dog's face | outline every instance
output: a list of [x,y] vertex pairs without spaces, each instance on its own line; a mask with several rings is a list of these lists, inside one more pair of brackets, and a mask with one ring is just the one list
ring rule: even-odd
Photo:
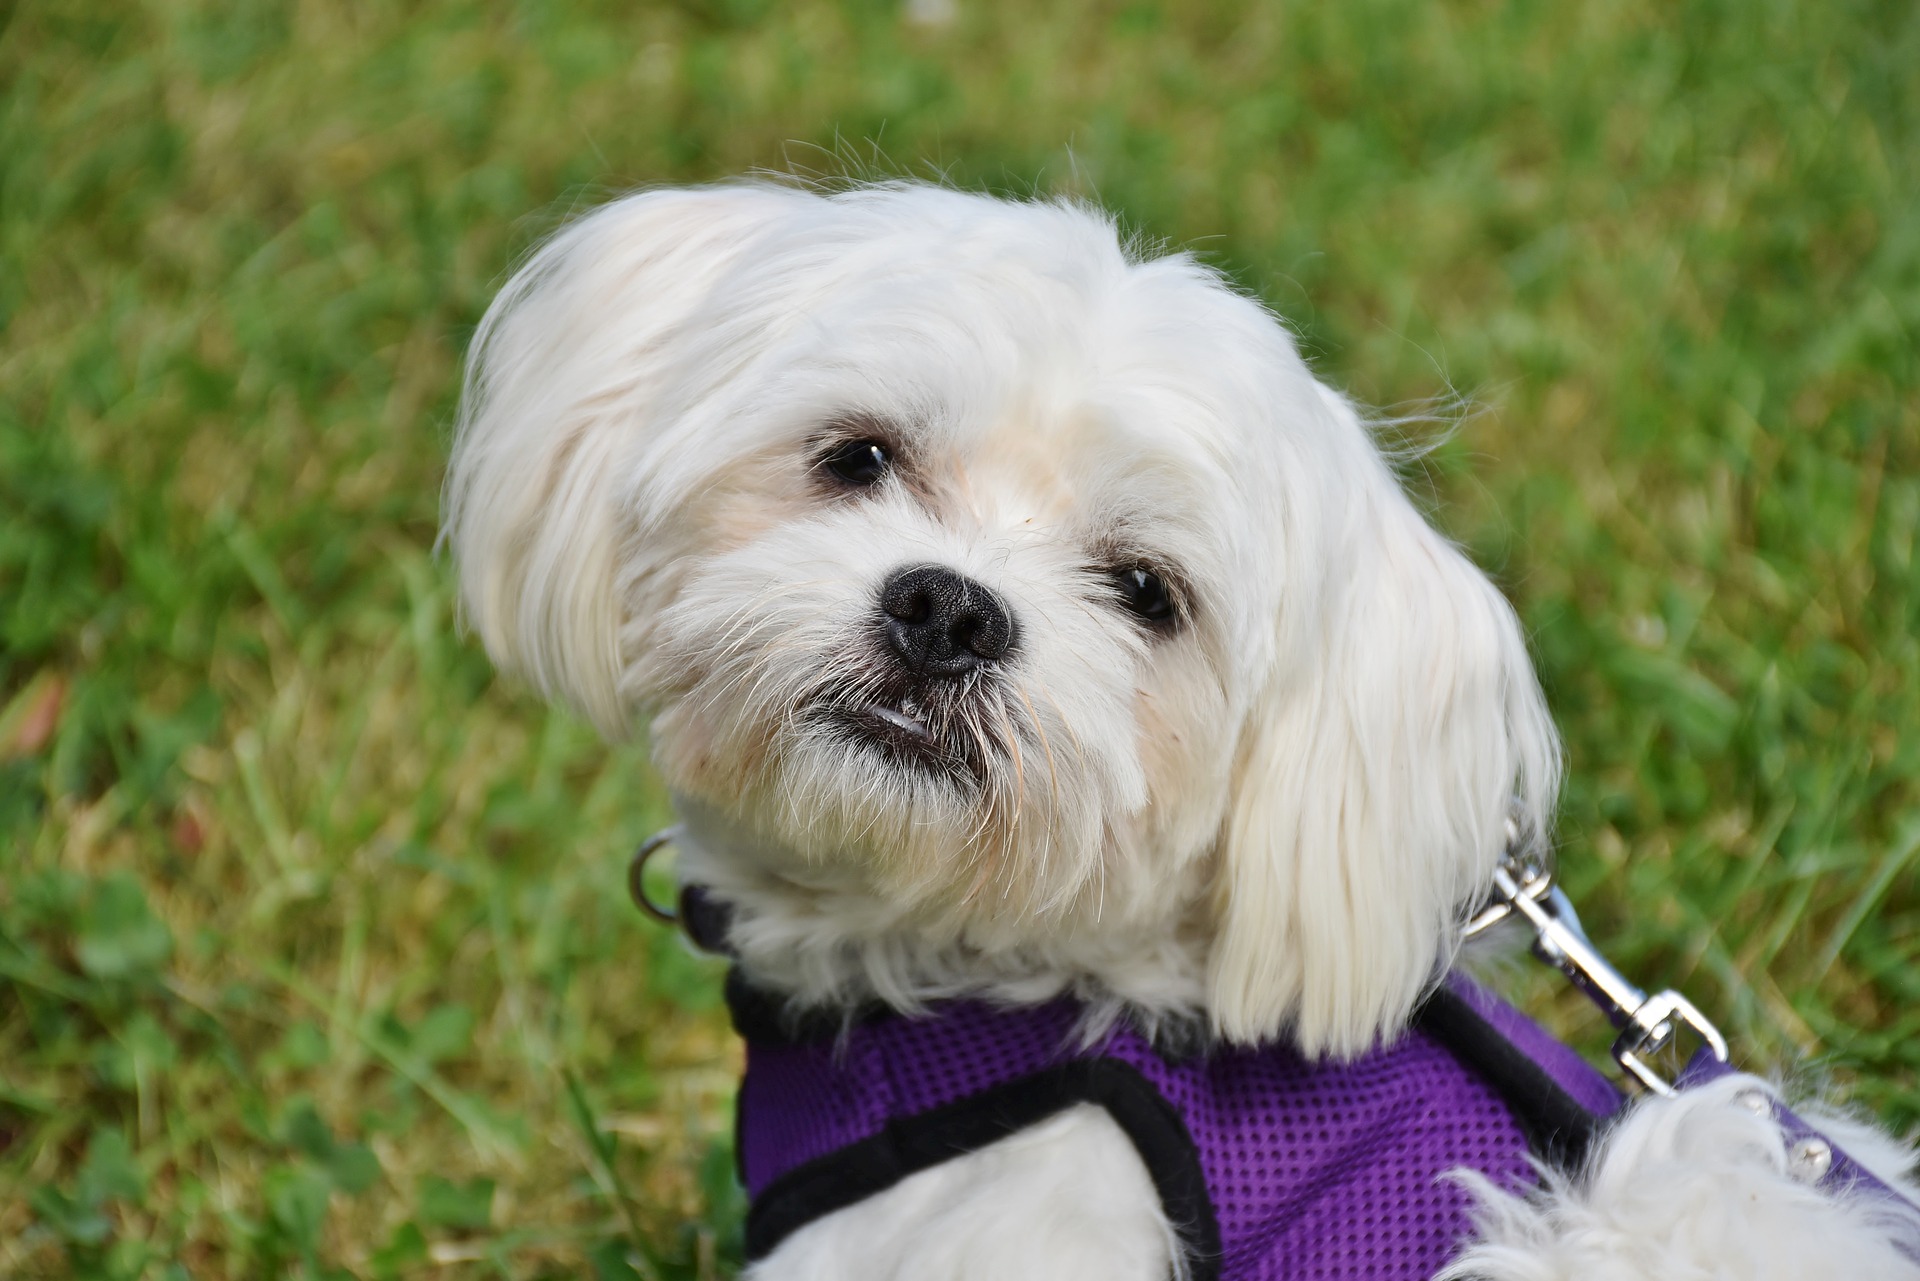
[[[870,874],[876,893],[932,911],[1044,919],[1097,895],[1120,850],[1154,848],[1187,858],[1208,842],[1217,823],[1232,745],[1208,730],[1231,716],[1246,628],[1215,506],[1230,476],[1220,441],[1130,418],[1147,394],[1088,404],[1077,388],[1035,386],[1020,355],[1003,368],[939,369],[953,354],[931,343],[917,369],[895,343],[866,343],[883,367],[860,368],[858,330],[850,347],[794,353],[802,369],[826,359],[846,366],[813,404],[749,429],[764,444],[748,470],[712,481],[673,518],[685,533],[662,609],[632,639],[641,703],[660,709],[652,725],[657,762],[676,790],[735,816],[805,864],[836,863]],[[912,378],[921,386],[889,404],[872,388]],[[995,333],[1013,352],[1047,336]],[[854,289],[854,315],[872,316],[868,290]],[[913,312],[893,316],[903,338]]]
[[1209,937],[1210,1012],[1225,1034],[1252,1039],[1288,1026],[1307,1047],[1355,1050],[1408,1008],[1450,942],[1450,922],[1484,881],[1516,794],[1543,828],[1556,753],[1514,619],[1490,585],[1413,511],[1348,405],[1314,381],[1276,321],[1188,259],[1130,256],[1107,221],[1086,211],[905,186],[822,196],[768,186],[648,193],[605,207],[552,240],[501,295],[478,339],[450,484],[450,524],[469,612],[496,657],[617,732],[650,717],[657,764],[685,805],[780,875],[851,882],[909,924],[990,923],[999,938],[1200,918]]

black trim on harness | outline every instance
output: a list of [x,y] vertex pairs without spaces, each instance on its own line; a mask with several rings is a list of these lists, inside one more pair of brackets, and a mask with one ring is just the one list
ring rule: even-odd
[[801,1226],[892,1187],[902,1179],[1030,1127],[1077,1103],[1102,1105],[1134,1144],[1152,1177],[1169,1218],[1184,1239],[1191,1281],[1216,1281],[1220,1271],[1221,1239],[1196,1148],[1178,1112],[1133,1067],[1114,1059],[1091,1059],[1072,1062],[1006,1083],[943,1107],[889,1122],[879,1133],[787,1171],[754,1199],[746,1221],[745,1241],[748,1260],[762,1259]]
[[1458,994],[1442,986],[1433,992],[1415,1014],[1412,1026],[1426,1033],[1487,1082],[1497,1092],[1519,1124],[1535,1154],[1559,1169],[1571,1171],[1581,1163],[1607,1118],[1596,1117],[1561,1086],[1547,1070],[1522,1051]]
[[735,1032],[749,1044],[778,1045],[810,1044],[834,1040],[855,1026],[896,1015],[893,1011],[877,1002],[868,1002],[851,1009],[797,1006],[779,994],[746,981],[737,965],[729,970],[724,983],[724,996]]

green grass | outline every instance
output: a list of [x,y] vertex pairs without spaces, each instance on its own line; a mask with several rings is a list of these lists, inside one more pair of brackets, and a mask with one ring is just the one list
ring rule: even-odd
[[[641,748],[603,749],[583,727],[500,685],[454,624],[446,566],[433,558],[437,489],[462,344],[514,257],[571,211],[628,186],[773,168],[935,171],[964,186],[1096,194],[1145,232],[1195,246],[1288,317],[1327,376],[1376,405],[1467,391],[1481,409],[1431,461],[1420,487],[1519,601],[1570,748],[1562,865],[1595,934],[1633,975],[1683,987],[1754,1055],[1808,1056],[1896,1125],[1920,1122],[1920,343],[1920,12],[1911,5],[1713,0],[1603,4],[961,4],[956,26],[915,29],[892,3],[423,4],[21,0],[0,10],[0,1276],[712,1276],[732,1270],[739,1208],[726,1167],[732,1049],[716,1012],[714,974],[636,918],[621,890],[624,851],[664,813]],[[1542,1009],[1577,1028],[1572,999],[1535,983]]]

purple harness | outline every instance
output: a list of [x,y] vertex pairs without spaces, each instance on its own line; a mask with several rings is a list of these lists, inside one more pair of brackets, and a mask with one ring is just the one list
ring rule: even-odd
[[1577,1160],[1598,1121],[1617,1109],[1621,1097],[1601,1074],[1510,1006],[1457,974],[1427,1002],[1407,1035],[1350,1063],[1312,1063],[1282,1043],[1183,1057],[1164,1055],[1130,1026],[1118,1026],[1086,1046],[1078,1033],[1082,1007],[1069,1000],[1011,1009],[968,1000],[939,1003],[921,1018],[882,1013],[806,1033],[783,1025],[772,1003],[736,978],[728,984],[736,1025],[747,1042],[747,1069],[738,1104],[736,1152],[752,1203],[747,1226],[748,1257],[761,1258],[798,1228],[950,1158],[967,1153],[1079,1103],[1102,1105],[1134,1143],[1189,1250],[1195,1281],[1287,1278],[1305,1281],[1418,1281],[1443,1268],[1469,1231],[1468,1195],[1444,1175],[1464,1165],[1516,1190],[1535,1181],[1530,1154],[1563,1165]]
[[[751,1203],[745,1230],[748,1258],[762,1259],[797,1229],[1083,1102],[1103,1106],[1136,1147],[1186,1248],[1193,1281],[1423,1281],[1447,1264],[1469,1234],[1469,1197],[1448,1172],[1469,1168],[1514,1191],[1536,1182],[1536,1160],[1571,1170],[1623,1101],[1607,1078],[1517,1010],[1456,972],[1422,1004],[1405,1036],[1349,1063],[1312,1062],[1283,1043],[1187,1055],[1165,1052],[1124,1022],[1088,1043],[1080,1033],[1085,1008],[1069,999],[1024,1008],[949,1000],[914,1018],[880,1009],[859,1017],[798,1018],[746,982],[736,965],[727,982],[727,1002],[748,1054],[736,1119],[736,1156]],[[1600,974],[1604,1009],[1615,988],[1640,1012],[1680,1007],[1709,1040],[1677,1082],[1683,1091],[1731,1072],[1720,1036],[1672,992],[1648,1000],[1593,953],[1564,902],[1538,931],[1536,950],[1591,992]],[[1794,1150],[1815,1157],[1822,1190],[1911,1204],[1784,1106],[1770,1100],[1771,1115]],[[644,843],[628,870],[633,897],[651,916],[682,927],[697,947],[725,955],[729,910],[697,886],[683,886],[677,915],[653,906],[639,884],[647,857],[672,831]],[[1523,916],[1545,893],[1506,895]],[[1901,1248],[1920,1262],[1920,1246],[1903,1240]]]

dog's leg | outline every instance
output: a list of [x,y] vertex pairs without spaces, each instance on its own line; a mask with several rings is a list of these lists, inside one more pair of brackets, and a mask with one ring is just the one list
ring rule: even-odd
[[745,1274],[743,1281],[1162,1281],[1175,1274],[1176,1241],[1154,1187],[1130,1140],[1103,1108],[1084,1104],[969,1155],[953,1159],[801,1229]]
[[[1479,1198],[1478,1241],[1442,1277],[1481,1281],[1636,1281],[1653,1276],[1683,1281],[1738,1277],[1742,1281],[1920,1281],[1920,1205],[1890,1199],[1883,1193],[1854,1194],[1815,1185],[1771,1119],[1753,1106],[1766,1083],[1750,1076],[1730,1076],[1672,1099],[1646,1098],[1608,1132],[1585,1172],[1575,1179],[1555,1179],[1529,1199],[1512,1198],[1481,1179],[1467,1178]],[[1860,1124],[1819,1116],[1818,1122],[1859,1164],[1910,1198],[1916,1195],[1909,1177],[1916,1156],[1889,1137]]]

